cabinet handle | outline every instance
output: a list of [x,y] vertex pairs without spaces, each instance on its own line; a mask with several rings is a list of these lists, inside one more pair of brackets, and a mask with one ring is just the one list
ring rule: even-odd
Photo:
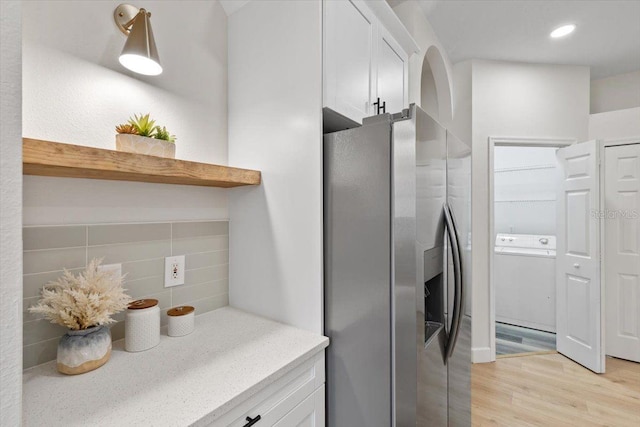
[[380,114],[380,110],[382,110],[382,114],[386,113],[387,111],[387,101],[383,101],[381,105],[380,103],[380,99],[379,97],[377,101],[373,103],[373,106],[376,107],[376,114]]
[[382,109],[382,113],[386,113],[386,101],[383,101],[381,105],[380,100],[380,98],[378,97],[376,102],[372,104],[376,107],[376,115],[380,114]]
[[251,417],[247,416],[246,419],[247,423],[242,427],[248,427],[252,426],[258,422],[259,420],[260,422],[261,417],[262,416],[258,415],[256,417],[252,419]]

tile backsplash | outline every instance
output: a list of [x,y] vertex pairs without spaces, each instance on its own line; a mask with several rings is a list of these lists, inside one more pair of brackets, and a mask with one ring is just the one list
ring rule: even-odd
[[[23,361],[24,369],[55,359],[58,340],[65,332],[65,328],[52,324],[29,313],[27,308],[37,303],[43,285],[60,277],[65,268],[75,273],[83,270],[92,258],[104,258],[103,264],[121,263],[126,277],[124,286],[133,298],[154,298],[158,300],[162,315],[162,326],[167,324],[166,310],[172,306],[189,304],[195,306],[197,315],[228,305],[228,262],[229,256],[228,221],[200,222],[146,223],[97,225],[39,226],[23,227],[24,262],[23,279],[24,296]],[[186,255],[185,285],[169,288],[164,288],[164,256]],[[113,341],[124,338],[124,312],[116,315],[117,323],[112,325]]]

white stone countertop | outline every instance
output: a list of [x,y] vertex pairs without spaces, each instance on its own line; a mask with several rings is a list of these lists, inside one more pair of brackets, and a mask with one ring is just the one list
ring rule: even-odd
[[163,334],[159,346],[139,353],[124,352],[124,340],[114,342],[111,358],[105,365],[92,372],[75,376],[59,375],[54,361],[25,370],[23,374],[23,426],[188,426],[207,416],[207,421],[212,421],[275,381],[328,346],[329,338],[276,322],[229,307],[196,316],[195,332],[185,337],[169,337]]

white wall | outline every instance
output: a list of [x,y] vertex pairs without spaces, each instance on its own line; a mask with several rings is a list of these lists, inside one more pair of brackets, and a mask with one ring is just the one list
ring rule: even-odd
[[[152,14],[151,20],[164,72],[158,77],[137,76],[120,66],[118,57],[126,39],[113,23],[113,11],[120,1],[30,1],[23,4],[23,135],[28,137],[104,148],[115,149],[115,125],[125,121],[134,113],[149,113],[177,136],[177,158],[227,165],[227,16],[218,1],[139,1],[135,6],[147,8]],[[227,191],[213,188],[26,176],[24,187],[24,221],[26,225],[212,219],[227,218]]]
[[[418,3],[413,0],[398,2],[389,2],[394,5],[393,10],[405,26],[420,48],[420,53],[410,56],[409,73],[409,102],[417,104],[465,143],[471,147],[471,61],[464,61],[454,65],[451,62],[446,51]],[[427,53],[431,47],[437,48],[441,61],[431,57],[434,63],[430,67],[426,67],[426,72],[432,76],[426,76],[423,72],[423,64],[429,60]],[[436,81],[440,82],[440,92],[436,87]],[[433,98],[433,94],[437,94],[437,101]],[[423,94],[431,95],[424,99]],[[428,87],[421,87],[426,82]],[[446,90],[442,90],[444,86],[448,86]]]
[[591,91],[590,110],[591,114],[595,114],[605,112],[640,107],[640,70],[633,72],[591,81]]
[[[413,0],[407,0],[392,8],[396,14],[405,26],[420,48],[420,53],[411,55],[409,63],[409,102],[421,106],[422,90],[422,78],[423,64],[430,47],[436,47],[443,61],[431,63],[431,71],[436,79],[446,80],[448,92],[438,91],[438,100],[439,110],[437,118],[443,126],[450,128],[452,117],[452,96],[453,78],[452,65],[444,48],[417,2]],[[430,105],[425,105],[425,110],[430,110]],[[446,85],[442,84],[441,88]]]
[[473,106],[472,113],[473,139],[472,172],[473,176],[472,193],[472,234],[473,250],[472,261],[473,283],[473,330],[472,347],[475,361],[490,361],[491,324],[489,313],[489,242],[493,242],[493,237],[489,236],[488,137],[547,137],[574,138],[582,142],[588,137],[590,71],[588,67],[543,65],[494,61],[474,60],[472,66],[472,94]]
[[0,374],[0,425],[10,427],[21,425],[22,372],[22,234],[21,220],[22,156],[21,131],[21,1],[1,1],[0,6],[0,175]]
[[453,65],[453,106],[454,114],[450,129],[457,137],[470,146],[471,146],[472,136],[472,74],[473,60],[459,62]]
[[323,269],[322,258],[322,46],[321,1],[252,1],[229,16],[229,160],[232,165],[262,170],[263,183],[260,187],[239,189],[230,194],[230,304],[304,329],[322,332]]
[[555,147],[521,147],[499,146],[494,148],[494,205],[495,233],[551,235],[556,235],[556,191],[557,185],[556,170],[557,164]]
[[436,119],[439,117],[439,108],[437,90],[433,73],[428,64],[424,64],[422,69],[421,86],[420,106],[427,114]]
[[591,81],[591,115],[589,119],[589,139],[620,139],[640,136],[640,71],[629,73]]
[[631,108],[595,114],[591,114],[589,118],[589,139],[619,139],[640,136],[640,107]]

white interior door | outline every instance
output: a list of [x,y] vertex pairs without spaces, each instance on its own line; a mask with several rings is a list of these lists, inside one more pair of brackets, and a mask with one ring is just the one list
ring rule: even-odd
[[604,372],[604,354],[602,350],[601,327],[601,298],[599,232],[599,219],[597,213],[599,209],[599,171],[598,150],[596,141],[590,141],[557,150],[558,166],[557,227],[556,289],[557,297],[557,348],[559,352],[597,373]]
[[605,279],[606,325],[605,353],[609,355],[633,361],[640,362],[640,143],[638,144],[606,147],[605,152],[605,209],[604,216]]

